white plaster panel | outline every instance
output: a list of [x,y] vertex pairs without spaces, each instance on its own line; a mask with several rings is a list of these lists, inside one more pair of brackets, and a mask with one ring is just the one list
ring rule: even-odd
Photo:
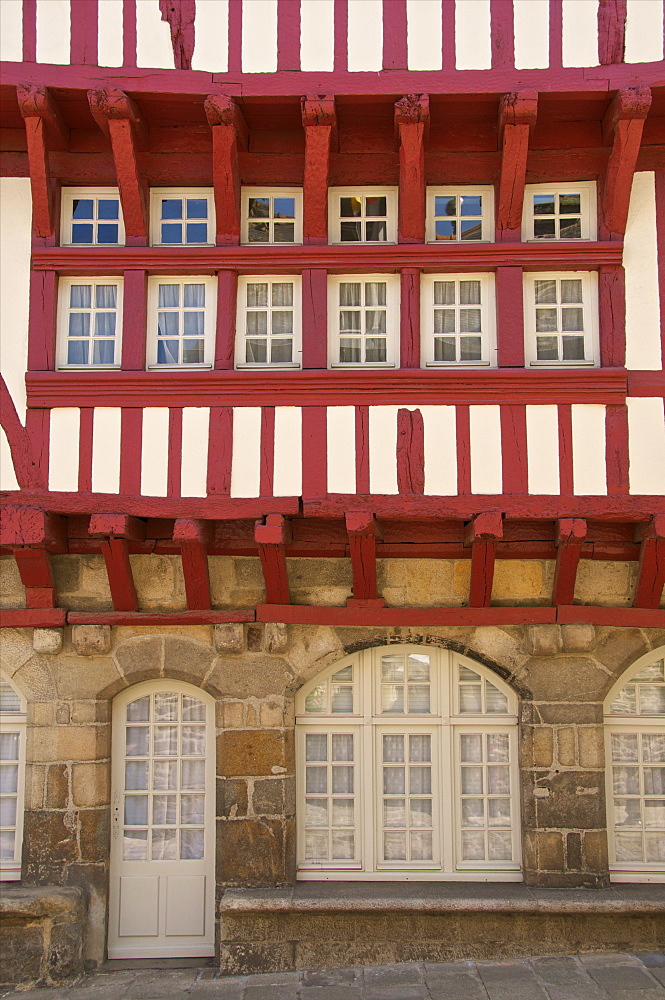
[[248,73],[260,73],[277,72],[277,0],[243,0],[242,11],[242,71]]
[[651,171],[634,174],[624,245],[623,263],[625,268],[626,300],[626,368],[656,370],[661,368],[660,310],[659,295],[655,194],[655,174]]
[[491,69],[491,33],[490,4],[489,0],[455,0],[455,40],[456,66],[457,70],[474,69]]
[[22,62],[22,41],[23,37],[22,26],[23,5],[21,0],[1,0],[0,5],[0,60]]
[[664,9],[663,0],[627,0],[627,13],[625,33],[625,46],[624,61],[628,63],[659,61],[663,59],[663,25]]
[[210,411],[208,407],[184,407],[182,417],[181,496],[205,497],[207,493],[207,470],[209,427]]
[[192,61],[192,69],[210,72],[228,72],[228,0],[197,0],[196,7],[195,34],[195,43]]
[[10,447],[4,429],[0,427],[0,490],[15,490],[19,488],[18,483],[14,469]]
[[327,408],[327,488],[329,493],[352,494],[356,492],[355,447],[355,406],[335,406]]
[[533,494],[558,494],[560,490],[559,465],[559,442],[558,409],[556,405],[526,405],[528,482],[528,493]]
[[230,493],[231,497],[258,497],[260,493],[261,416],[261,407],[234,407],[233,412],[233,440],[231,486]]
[[138,0],[136,11],[137,46],[137,67],[174,69],[173,51],[169,24],[161,19],[161,13],[158,0]]
[[398,494],[397,475],[397,406],[369,406],[369,470],[370,494]]
[[31,199],[30,182],[28,178],[0,177],[0,366],[20,419],[24,423],[26,407],[25,374],[27,366],[32,204]]
[[93,492],[110,493],[119,493],[120,471],[121,424],[121,409],[117,407],[95,407],[93,418],[92,490]]
[[169,407],[145,407],[142,414],[142,453],[141,476],[141,494],[148,496],[167,496],[168,468],[169,421]]
[[53,491],[78,492],[80,422],[80,409],[76,407],[61,407],[50,410],[49,484],[49,489]]
[[499,405],[471,405],[469,409],[470,413],[470,450],[471,492],[477,494],[502,494],[502,459],[500,409]]
[[442,70],[442,7],[441,0],[407,0],[407,50],[409,70]]
[[425,495],[452,496],[457,494],[456,412],[454,406],[425,405],[420,407],[423,418],[424,433]]
[[665,495],[665,415],[662,398],[639,398],[627,397],[629,438],[629,481],[631,494]]
[[574,495],[607,495],[606,462],[605,454],[606,448],[605,415],[605,405],[594,404],[573,404],[571,408],[572,418],[573,488]]
[[562,39],[562,62],[564,67],[571,67],[594,66],[598,65],[598,29],[597,24],[598,0],[563,0],[562,9],[563,26]]
[[98,0],[98,62],[99,66],[118,67],[123,65],[123,0]]
[[71,9],[69,0],[37,0],[36,9],[36,61],[42,63],[69,65],[70,59]]
[[300,69],[306,72],[332,72],[334,68],[334,0],[300,0]]
[[514,20],[514,33],[515,65],[516,69],[549,68],[549,0],[513,0]]
[[299,496],[302,491],[302,411],[300,407],[275,407],[273,496]]
[[367,71],[381,71],[383,63],[383,17],[382,0],[348,0],[348,70],[352,72]]

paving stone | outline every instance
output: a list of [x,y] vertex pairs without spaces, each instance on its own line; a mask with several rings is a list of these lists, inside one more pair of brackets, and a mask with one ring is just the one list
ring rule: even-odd
[[285,972],[283,973],[276,973],[254,974],[248,977],[246,985],[253,987],[282,986],[286,986],[290,985],[295,988],[301,981],[302,975],[300,972]]
[[477,968],[485,986],[490,1000],[549,1000],[545,991],[538,983],[534,973],[523,963],[501,963],[494,964],[478,963]]
[[530,963],[538,978],[544,985],[550,1000],[574,1000],[581,996],[586,1000],[605,1000],[606,995],[597,984],[578,963],[574,958],[567,957],[533,959]]
[[614,998],[619,995],[620,991],[633,991],[638,990],[642,991],[654,987],[654,980],[643,967],[615,964],[605,968],[601,966],[590,967],[589,972],[593,979]]
[[[216,980],[201,984],[196,984],[192,991],[183,995],[183,1000],[223,1000],[240,1000],[243,996],[244,984],[235,982],[226,982],[223,980]],[[202,985],[214,988],[212,989],[201,989]]]
[[665,997],[665,989],[660,988],[646,989],[623,989],[611,993],[612,1000],[663,1000]]
[[317,971],[305,971],[302,976],[302,981],[303,987],[347,985],[352,986],[362,986],[363,982],[363,968],[349,968],[347,969],[340,969]]
[[650,969],[655,968],[653,967],[665,968],[665,953],[640,952],[633,955],[637,960],[641,962]]
[[362,994],[364,1000],[429,1000],[429,992],[424,984],[412,984],[406,984],[387,986],[373,986],[365,989]]
[[293,985],[266,985],[256,987],[252,985],[248,987],[243,995],[243,1000],[297,1000],[298,994],[298,986],[295,982]]
[[340,984],[336,985],[324,986],[301,987],[299,995],[300,1000],[361,1000],[365,995],[360,987],[352,987],[347,984]]
[[470,973],[464,974],[458,974],[442,975],[426,979],[431,1000],[487,1000],[488,994],[480,978]]
[[423,982],[424,969],[422,965],[414,963],[396,964],[369,968],[365,969],[364,979],[365,987],[391,986],[401,984],[417,984]]
[[134,980],[128,986],[125,996],[128,1000],[155,1000],[162,997],[175,997],[194,987],[197,971],[193,969],[168,972],[163,972],[156,975],[148,973],[138,974]]

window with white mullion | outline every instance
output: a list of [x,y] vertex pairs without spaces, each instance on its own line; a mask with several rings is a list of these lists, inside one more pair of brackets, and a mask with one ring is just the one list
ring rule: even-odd
[[482,366],[490,364],[495,351],[493,306],[494,275],[489,274],[424,275],[422,285],[423,307],[423,364],[430,365]]
[[330,242],[335,244],[364,243],[395,243],[397,236],[397,190],[393,188],[333,188],[329,189],[329,224]]
[[481,731],[456,728],[456,760],[459,812],[458,831],[459,842],[458,855],[462,867],[485,867],[489,864],[500,866],[515,862],[513,802],[517,793],[511,765],[515,754],[514,736],[510,731],[490,730],[484,727]]
[[214,242],[214,205],[212,189],[166,189],[156,188],[151,191],[151,232],[153,245],[209,245]]
[[359,735],[357,731],[328,731],[312,728],[303,733],[304,743],[304,814],[301,821],[304,847],[303,862],[306,867],[358,867],[360,863],[361,847],[357,798],[358,793],[356,772],[360,751]]
[[537,273],[525,276],[525,287],[527,294],[527,320],[525,325],[529,331],[529,340],[527,352],[532,364],[577,365],[590,365],[595,363],[597,352],[597,276],[591,272]]
[[493,189],[489,186],[473,186],[454,188],[427,188],[427,242],[478,242],[491,240],[493,233]]
[[554,240],[569,241],[596,239],[596,183],[588,181],[565,184],[547,184],[527,185],[525,189],[522,233],[524,240]]
[[394,364],[397,306],[394,276],[376,275],[363,275],[331,279],[332,291],[332,306],[329,311],[329,321],[331,329],[331,362],[332,366],[390,365]]
[[243,208],[241,230],[241,239],[243,244],[302,244],[302,191],[298,189],[279,189],[269,190],[258,187],[242,188],[242,202]]
[[122,307],[122,280],[115,278],[77,278],[59,280],[59,365],[63,367],[114,367],[120,363],[120,342]]
[[239,283],[237,352],[238,366],[266,366],[283,367],[294,366],[299,363],[300,345],[300,276],[281,277],[249,277],[241,278]]
[[21,876],[21,864],[24,797],[26,719],[25,706],[22,699],[8,681],[0,680],[0,880],[18,880]]
[[431,867],[439,864],[436,847],[438,828],[434,797],[438,782],[433,772],[438,756],[436,733],[431,730],[386,731],[382,729],[377,732],[378,741],[377,757],[380,762],[380,772],[377,779],[380,797],[379,842],[377,846],[377,858],[379,866],[398,866]]
[[215,291],[215,279],[191,277],[176,278],[151,277],[149,287],[149,362],[152,367],[201,367],[211,363],[214,340]]
[[85,245],[92,246],[96,245],[109,246],[123,244],[125,238],[118,188],[63,188],[61,194],[61,244],[66,245],[78,246]]

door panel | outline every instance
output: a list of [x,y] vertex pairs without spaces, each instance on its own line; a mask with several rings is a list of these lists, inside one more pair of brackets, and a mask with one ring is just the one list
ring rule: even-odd
[[166,925],[165,932],[167,936],[179,936],[202,935],[205,931],[204,923],[205,911],[205,895],[206,881],[205,876],[171,876],[168,880],[167,887],[166,910]]
[[159,877],[134,877],[124,878],[120,877],[119,937],[138,937],[155,936],[158,932],[159,893]]

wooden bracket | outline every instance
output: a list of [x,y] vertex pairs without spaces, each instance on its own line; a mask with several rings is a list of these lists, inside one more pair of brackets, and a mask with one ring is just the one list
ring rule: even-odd
[[55,590],[51,572],[49,556],[45,548],[25,547],[23,548],[15,548],[13,552],[26,594],[26,608],[55,608]]
[[655,609],[659,608],[663,590],[665,586],[665,512],[655,515],[648,524],[636,530],[636,540],[641,542],[637,584],[633,602],[633,606],[638,608]]
[[214,537],[213,522],[182,518],[178,518],[174,523],[173,540],[181,545],[181,556],[188,610],[211,610],[211,597],[209,571],[207,552],[208,546]]
[[95,538],[112,537],[123,538],[129,541],[143,541],[145,537],[145,522],[136,517],[124,514],[98,514],[90,516],[88,534]]
[[557,550],[552,602],[554,606],[573,605],[577,571],[582,547],[587,535],[587,523],[585,519],[569,518],[556,520],[555,529],[555,543]]
[[464,537],[464,546],[471,546],[471,575],[469,599],[468,603],[469,607],[486,607],[490,605],[492,590],[497,543],[503,536],[503,514],[497,511],[482,512],[466,525]]
[[55,224],[53,194],[50,172],[49,155],[50,150],[67,150],[69,141],[69,129],[64,123],[55,100],[46,87],[20,84],[16,88],[19,107],[25,122],[27,149],[32,198],[33,233],[37,237],[50,242],[55,239]]
[[501,148],[501,166],[496,217],[498,231],[511,231],[511,238],[519,241],[521,226],[527,161],[530,133],[535,125],[538,107],[538,92],[532,89],[526,89],[518,92],[506,93],[501,99],[499,109],[499,132]]
[[606,145],[612,142],[613,146],[607,165],[603,185],[602,202],[601,239],[606,239],[614,234],[620,236],[625,235],[633,176],[638,158],[644,125],[652,100],[650,88],[637,86],[618,91],[603,121],[603,139]]
[[43,121],[46,144],[51,151],[68,151],[70,129],[65,123],[58,106],[48,87],[28,84],[18,84],[17,89],[17,97],[20,111],[23,118],[39,118]]
[[64,553],[68,551],[66,518],[36,508],[9,506],[3,507],[0,529],[0,545],[11,548],[29,546],[41,548],[53,553]]
[[239,106],[233,98],[225,95],[209,95],[204,102],[204,111],[212,132],[213,180],[216,218],[216,242],[218,246],[238,245],[240,241],[240,177],[238,157],[239,150],[247,150],[249,134],[247,124]]
[[383,537],[373,514],[366,512],[349,512],[344,516],[349,540],[349,549],[352,567],[352,580],[353,598],[346,601],[348,606],[368,606],[365,602],[371,601],[373,607],[383,607],[385,602],[377,596],[376,563],[376,539]]
[[138,611],[138,603],[129,556],[129,541],[142,541],[145,537],[145,522],[133,516],[121,514],[100,514],[90,516],[89,533],[92,537],[101,538],[101,549],[105,560],[114,611]]
[[309,95],[301,98],[301,114],[305,137],[305,155],[303,193],[303,242],[307,245],[325,245],[328,241],[328,191],[330,152],[337,147],[337,128],[334,96],[323,96]]
[[258,546],[266,591],[266,604],[290,604],[288,578],[285,551],[285,546],[291,541],[291,530],[288,522],[282,514],[266,515],[265,523],[259,521],[255,522],[254,538]]
[[428,136],[430,117],[429,94],[414,94],[404,96],[394,104],[394,112],[395,130],[397,134],[399,153],[399,189],[398,242],[403,243],[423,243],[425,239],[425,202],[426,198],[424,146]]

